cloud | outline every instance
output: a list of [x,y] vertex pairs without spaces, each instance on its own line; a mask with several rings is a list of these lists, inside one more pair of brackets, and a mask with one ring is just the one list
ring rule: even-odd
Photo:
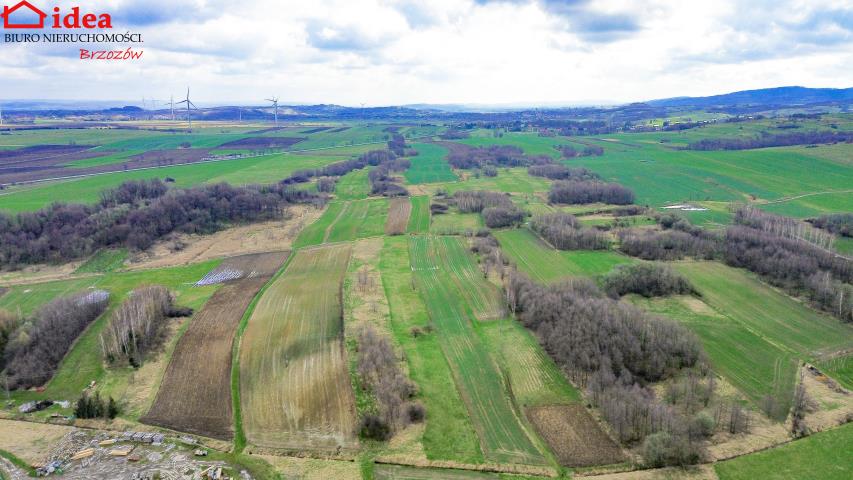
[[123,0],[114,8],[105,7],[102,2],[93,6],[93,10],[110,12],[116,27],[142,27],[174,23],[187,24],[196,24],[217,18],[228,13],[231,9],[238,8],[234,3],[223,0],[147,0],[143,1],[129,0]]
[[239,4],[222,0],[110,0],[78,0],[82,11],[112,12],[116,29],[143,33],[145,56],[141,62],[101,64],[76,60],[72,46],[0,44],[0,75],[4,80],[3,96],[54,98],[122,98],[130,92],[146,92],[146,97],[163,98],[190,85],[199,102],[222,100],[255,102],[260,93],[280,95],[283,102],[387,105],[406,103],[502,103],[615,102],[688,95],[699,95],[778,85],[853,86],[853,13],[838,0],[720,0],[712,2],[597,0],[318,0],[310,1],[246,0]]
[[310,46],[323,50],[342,51],[356,51],[361,52],[373,49],[378,47],[388,40],[387,36],[379,36],[363,31],[359,27],[352,25],[335,26],[318,21],[312,21],[307,23],[306,27],[307,41]]

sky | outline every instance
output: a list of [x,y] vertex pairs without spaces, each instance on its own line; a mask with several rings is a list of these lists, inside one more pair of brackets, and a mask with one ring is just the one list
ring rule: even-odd
[[[681,96],[702,96],[749,89],[791,85],[844,88],[853,86],[853,0],[715,0],[711,1],[531,0],[137,0],[90,1],[30,0],[47,12],[57,4],[64,12],[78,4],[83,12],[111,13],[114,32],[142,33],[141,60],[117,62],[79,60],[79,45],[0,43],[0,99],[123,100],[140,104],[142,97],[163,101],[184,95],[188,85],[195,104],[263,104],[266,97],[278,96],[282,103],[323,103],[376,106],[413,104],[572,105],[609,104]],[[0,4],[14,5],[18,0],[0,0]]]

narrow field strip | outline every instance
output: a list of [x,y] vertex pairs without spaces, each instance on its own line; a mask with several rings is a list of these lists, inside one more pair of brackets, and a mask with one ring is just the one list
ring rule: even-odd
[[474,309],[486,305],[475,292],[483,291],[474,281],[475,277],[470,277],[468,265],[472,261],[457,237],[424,237],[416,236],[409,239],[410,258],[420,292],[441,342],[442,349],[454,374],[454,379],[476,429],[486,458],[491,461],[539,465],[547,462],[536,447],[524,427],[518,411],[507,394],[503,378],[485,346],[479,340],[473,328]]
[[431,211],[430,210],[430,200],[428,196],[415,196],[410,198],[412,209],[409,219],[407,230],[408,233],[425,233],[429,231]]
[[389,211],[385,226],[385,235],[399,235],[406,232],[412,210],[412,206],[409,197],[399,197],[391,200],[389,206]]
[[285,271],[263,294],[250,317],[240,348],[240,395],[243,429],[249,443],[267,448],[331,451],[355,446],[355,405],[348,372],[343,340],[341,285],[350,256],[351,246],[336,245],[299,251]]

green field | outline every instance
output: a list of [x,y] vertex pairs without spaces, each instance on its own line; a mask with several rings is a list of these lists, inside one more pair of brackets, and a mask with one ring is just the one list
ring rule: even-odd
[[410,198],[412,207],[407,228],[407,233],[425,233],[429,231],[431,214],[430,209],[430,198],[427,196],[414,196]]
[[853,457],[851,457],[851,445],[853,445],[853,422],[828,431],[814,434],[806,438],[794,441],[783,446],[721,462],[715,463],[714,468],[720,480],[785,480],[789,479],[806,480],[844,480],[853,478]]
[[[631,133],[614,134],[606,137],[577,137],[578,143],[602,146],[606,153],[600,157],[578,157],[563,161],[566,165],[588,167],[609,180],[616,181],[633,189],[637,195],[637,203],[658,206],[673,202],[714,200],[722,202],[756,200],[777,200],[784,197],[823,192],[846,192],[811,196],[765,207],[771,211],[799,216],[848,211],[853,207],[853,175],[849,167],[849,154],[840,146],[821,146],[817,148],[791,147],[735,151],[706,152],[673,149],[697,140],[722,136],[753,136],[767,127],[767,122],[751,122],[736,126],[724,124],[681,132]],[[542,154],[559,157],[554,145],[573,143],[567,137],[540,137],[533,133],[507,133],[498,138],[490,134],[457,141],[471,146],[502,145],[516,145],[529,154]],[[692,216],[704,223],[703,212],[693,212]],[[523,191],[517,189],[490,188],[504,191]],[[662,138],[670,143],[659,143]]]
[[853,354],[849,354],[830,359],[818,361],[817,365],[824,373],[838,381],[842,385],[848,389],[853,389]]
[[689,297],[678,297],[650,300],[635,300],[645,307],[681,321],[699,335],[714,368],[757,406],[762,406],[764,395],[774,395],[777,406],[772,413],[777,420],[784,419],[792,397],[798,362],[811,359],[823,353],[828,353],[853,346],[853,328],[816,312],[758,281],[752,274],[714,262],[682,262],[674,267],[688,278],[701,295],[701,300]]
[[433,215],[429,228],[429,232],[436,234],[453,235],[458,235],[476,231],[484,227],[484,224],[481,215],[477,213],[458,213],[455,208],[448,211],[448,213]]
[[492,145],[502,145],[515,146],[520,148],[528,155],[546,155],[555,158],[560,158],[560,152],[553,146],[570,144],[579,150],[583,147],[573,143],[564,137],[542,137],[535,133],[530,133],[526,132],[522,133],[510,132],[505,133],[500,137],[494,137],[490,132],[485,136],[473,136],[467,139],[458,140],[458,143],[462,143],[470,146],[481,147]]
[[493,233],[498,240],[502,250],[519,269],[535,280],[548,283],[574,276],[594,276],[606,273],[619,264],[631,263],[633,259],[611,251],[560,251],[552,248],[539,238],[536,234],[525,228],[520,229],[495,231]]
[[468,176],[457,181],[427,185],[427,189],[434,191],[440,188],[451,194],[457,191],[464,191],[483,190],[522,194],[544,193],[550,189],[550,181],[541,177],[532,177],[528,175],[526,168],[500,168],[496,177],[478,176]]
[[526,430],[518,406],[507,393],[502,376],[487,348],[478,338],[475,329],[476,318],[495,318],[496,310],[502,308],[499,294],[496,288],[485,280],[461,241],[453,237],[416,237],[410,237],[409,246],[412,266],[419,290],[424,301],[459,390],[479,437],[485,457],[490,461],[535,464],[545,464],[545,459]]
[[102,273],[111,272],[120,269],[128,256],[128,249],[102,249],[77,268],[74,273]]
[[[256,183],[271,183],[285,178],[296,170],[320,167],[346,158],[334,156],[320,156],[289,154],[276,154],[252,158],[234,159],[125,172],[111,173],[70,180],[64,180],[10,188],[0,193],[0,211],[4,210],[13,212],[37,210],[54,202],[59,198],[68,199],[81,203],[94,203],[100,199],[100,192],[105,189],[116,187],[124,181],[168,177],[175,179],[174,185],[178,187],[188,187],[205,183],[227,182],[237,185]],[[62,190],[62,197],[57,197],[57,189]]]
[[371,190],[369,181],[368,180],[369,168],[363,168],[351,172],[341,177],[338,181],[335,187],[335,195],[338,200],[357,200],[366,199],[369,195]]
[[295,242],[294,246],[299,247],[330,242],[348,241],[356,239],[383,235],[388,209],[388,199],[370,199],[366,200],[339,202],[331,202],[318,220],[305,228]]
[[442,350],[441,338],[433,332],[415,336],[411,333],[414,327],[426,332],[431,324],[427,309],[417,290],[413,289],[414,282],[407,241],[405,237],[385,237],[379,265],[384,291],[389,303],[391,318],[390,325],[395,338],[404,350],[410,377],[417,385],[427,412],[427,419],[422,441],[427,458],[435,460],[453,460],[466,463],[482,463],[483,457],[476,432],[459,393],[455,387],[452,372]]
[[410,157],[411,165],[404,175],[408,184],[435,183],[456,180],[456,176],[445,159],[448,151],[445,147],[436,144],[416,143],[412,145],[418,152],[418,156]]
[[511,386],[513,396],[520,407],[568,404],[581,401],[581,393],[568,382],[565,376],[553,361],[543,350],[531,332],[526,329],[515,319],[506,319],[482,323],[477,330],[482,341],[486,345],[497,362],[498,367]]

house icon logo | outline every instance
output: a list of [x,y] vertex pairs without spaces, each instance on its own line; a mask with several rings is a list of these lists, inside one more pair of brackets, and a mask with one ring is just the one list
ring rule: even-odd
[[[36,7],[26,0],[22,0],[17,4],[12,7],[4,6],[2,15],[3,21],[3,25],[5,29],[40,29],[44,27],[44,20],[48,15]],[[26,16],[31,17],[34,13],[38,18],[37,23],[16,22],[13,16]],[[30,18],[27,21],[33,20]]]

